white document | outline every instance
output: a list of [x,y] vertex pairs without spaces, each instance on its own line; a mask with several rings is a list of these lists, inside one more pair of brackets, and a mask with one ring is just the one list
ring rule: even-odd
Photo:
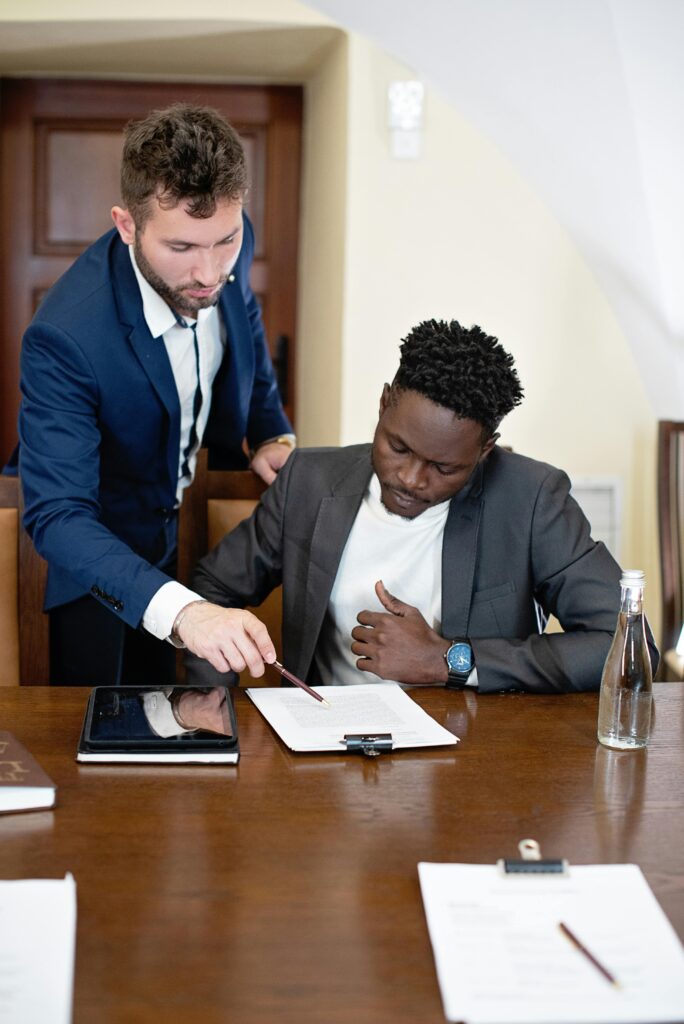
[[0,881],[0,1024],[70,1024],[72,1017],[73,982],[76,926],[76,884],[70,873],[62,880],[36,880]]
[[[684,1021],[684,950],[637,865],[570,866],[568,875],[506,875],[496,866],[422,863],[417,867],[446,1019],[475,1024],[641,1024]],[[558,924],[563,921],[581,942],[621,985],[615,988],[563,935]]]
[[420,747],[456,744],[458,739],[433,719],[394,682],[348,686],[326,686],[315,688],[331,705],[327,708],[302,690],[294,688],[249,688],[247,692],[252,701],[289,748],[296,751],[345,751],[344,734],[363,734],[392,733],[393,748]]

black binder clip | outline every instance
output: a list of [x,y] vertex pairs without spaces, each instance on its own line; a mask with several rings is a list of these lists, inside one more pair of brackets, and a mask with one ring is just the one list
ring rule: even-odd
[[568,860],[542,858],[540,847],[538,841],[531,839],[523,839],[518,844],[518,848],[521,855],[521,859],[500,859],[496,864],[504,874],[545,874],[568,875]]
[[378,733],[374,734],[345,734],[343,741],[348,752],[358,752],[369,757],[376,757],[383,752],[390,752],[393,748],[393,738],[391,733]]

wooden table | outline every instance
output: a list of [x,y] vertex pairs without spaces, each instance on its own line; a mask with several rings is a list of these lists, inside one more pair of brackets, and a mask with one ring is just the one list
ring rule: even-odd
[[0,723],[27,745],[59,786],[56,810],[0,817],[0,878],[60,877],[71,870],[78,885],[78,929],[74,1019],[76,1024],[158,1022],[321,1024],[444,1024],[415,866],[421,860],[493,863],[500,855],[514,855],[519,838],[537,838],[547,856],[566,856],[572,863],[637,862],[681,938],[684,933],[684,683],[657,684],[654,734],[647,752],[610,752],[596,744],[597,696],[478,695],[434,689],[411,692],[436,719],[463,739],[458,747],[385,755],[373,760],[354,755],[293,755],[285,749],[241,691],[236,698],[243,759],[237,767],[177,768],[78,766],[74,757],[87,690],[34,688],[0,690]]

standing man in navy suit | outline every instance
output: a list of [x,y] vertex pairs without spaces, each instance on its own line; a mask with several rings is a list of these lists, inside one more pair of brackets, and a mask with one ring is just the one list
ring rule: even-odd
[[[199,444],[206,444],[216,465],[245,465],[244,446],[252,450],[251,469],[270,484],[296,444],[278,394],[259,309],[248,282],[254,247],[253,229],[243,209],[247,186],[244,152],[236,132],[215,110],[181,104],[156,112],[126,128],[121,175],[122,205],[112,207],[114,229],[95,242],[51,289],[25,334],[22,351],[19,468],[24,491],[26,528],[49,565],[45,607],[50,614],[52,684],[172,683],[174,671],[174,627],[183,609],[198,597],[174,580],[178,507],[192,478]],[[192,603],[194,653],[206,655],[203,616],[215,647],[216,615],[220,615],[221,650],[211,656],[239,672],[246,666],[257,676],[276,655],[265,627],[253,615]]]

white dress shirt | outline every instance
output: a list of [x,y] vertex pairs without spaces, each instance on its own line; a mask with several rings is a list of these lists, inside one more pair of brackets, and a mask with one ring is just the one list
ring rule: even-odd
[[[173,373],[179,398],[181,412],[178,485],[176,493],[177,505],[181,503],[183,489],[192,482],[197,455],[210,411],[212,386],[225,352],[225,333],[217,305],[199,311],[196,321],[184,316],[187,327],[180,326],[173,311],[143,276],[135,261],[133,246],[129,246],[129,253],[141,294],[145,319],[153,339],[163,339]],[[202,402],[196,425],[197,441],[189,458],[189,475],[181,476],[181,470],[193,423],[193,408],[197,382],[197,371],[192,328],[194,322],[196,326],[199,347],[200,379]]]
[[162,738],[167,738],[196,731],[181,726],[174,715],[171,700],[172,687],[159,690],[142,693],[143,710],[152,731]]
[[[209,414],[213,382],[222,360],[225,348],[225,330],[219,315],[218,306],[200,310],[196,320],[200,359],[200,382],[202,401],[196,427],[197,441],[189,458],[189,475],[181,476],[181,470],[193,423],[193,407],[197,381],[197,371],[192,330],[179,325],[172,310],[143,276],[136,263],[132,246],[129,246],[129,253],[142,298],[144,316],[152,337],[165,346],[170,361],[179,397],[181,418],[176,505],[180,505],[184,488],[190,484],[194,473],[197,455]],[[174,622],[181,609],[191,601],[200,600],[200,596],[176,581],[169,581],[158,590],[146,608],[142,621],[143,627],[159,639],[169,639]]]

